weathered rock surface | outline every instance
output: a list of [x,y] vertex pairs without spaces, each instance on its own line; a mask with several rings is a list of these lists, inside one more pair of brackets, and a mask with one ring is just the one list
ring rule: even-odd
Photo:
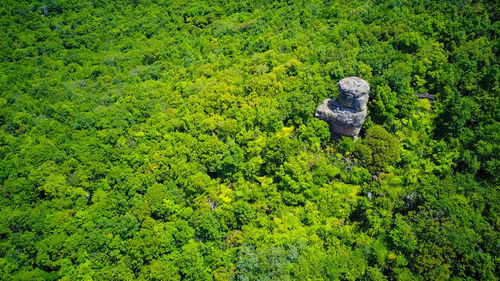
[[343,106],[347,107],[352,108],[355,110],[360,111],[365,110],[367,105],[369,96],[367,95],[366,95],[356,98],[351,97],[347,96],[341,96],[343,95],[339,96],[339,101]]
[[353,108],[358,111],[361,111],[365,109],[369,98],[368,94],[370,90],[369,84],[364,80],[358,77],[348,77],[343,79],[338,83],[339,94],[339,102],[344,106]]
[[370,87],[366,81],[358,77],[349,77],[342,79],[338,84],[339,94],[339,101],[335,101],[334,99],[325,99],[317,109],[314,116],[329,123],[331,134],[337,139],[343,136],[348,136],[353,137],[355,141],[367,114],[366,107],[368,100]]
[[428,99],[431,104],[436,100],[435,96],[431,94],[427,93],[416,93],[418,99]]

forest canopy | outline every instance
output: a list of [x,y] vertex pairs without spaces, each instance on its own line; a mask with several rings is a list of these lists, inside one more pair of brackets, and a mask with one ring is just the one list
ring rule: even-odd
[[[319,1],[154,1],[3,0],[0,9],[0,280],[498,280],[499,265],[500,125],[499,6],[497,1],[429,1],[425,0]],[[369,82],[371,88],[368,115],[356,143],[350,138],[332,140],[327,123],[313,117],[314,110],[325,99],[338,97],[337,81],[355,75]]]

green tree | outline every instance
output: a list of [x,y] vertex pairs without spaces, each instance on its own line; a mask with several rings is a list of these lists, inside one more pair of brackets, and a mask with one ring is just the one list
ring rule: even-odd
[[400,153],[400,145],[398,139],[390,134],[382,126],[375,125],[368,129],[364,138],[356,144],[356,149],[355,153],[360,160],[368,169],[371,173],[387,171],[390,167],[394,165],[399,161]]

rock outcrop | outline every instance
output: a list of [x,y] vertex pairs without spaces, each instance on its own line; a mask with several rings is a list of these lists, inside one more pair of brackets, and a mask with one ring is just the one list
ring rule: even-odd
[[428,101],[432,104],[436,99],[434,95],[427,93],[416,93],[418,99],[428,99]]
[[369,98],[368,94],[370,90],[369,84],[364,80],[358,77],[348,77],[343,79],[338,83],[339,95],[339,100],[329,99],[324,100],[320,106],[316,109],[315,116],[316,117],[327,122],[330,127],[330,131],[335,139],[338,139],[342,136],[348,136],[356,140],[361,128],[367,114],[366,106]]

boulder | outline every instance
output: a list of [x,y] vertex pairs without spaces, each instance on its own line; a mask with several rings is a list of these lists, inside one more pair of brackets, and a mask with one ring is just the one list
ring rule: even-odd
[[343,79],[338,83],[339,95],[339,102],[344,106],[353,108],[358,111],[361,111],[365,109],[369,98],[368,94],[370,90],[369,84],[364,80],[358,77],[348,77]]
[[356,140],[367,114],[366,106],[368,101],[369,96],[368,94],[370,89],[368,83],[364,80],[358,77],[350,77],[342,79],[338,84],[339,94],[339,101],[332,99],[326,99],[318,107],[314,116],[329,123],[330,131],[335,139],[338,139],[342,136],[348,136],[354,138]]
[[364,95],[360,97],[356,98],[351,97],[353,96],[346,96],[340,95],[339,98],[339,102],[343,105],[347,107],[352,108],[357,111],[361,111],[365,110],[367,105],[369,96],[368,95]]
[[338,82],[338,88],[341,95],[349,96],[355,98],[357,98],[368,94],[370,90],[369,84],[364,80],[362,78],[356,77],[347,77]]

